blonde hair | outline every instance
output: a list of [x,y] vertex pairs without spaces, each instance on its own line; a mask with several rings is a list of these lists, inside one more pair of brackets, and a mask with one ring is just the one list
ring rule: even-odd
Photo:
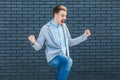
[[58,6],[54,7],[53,12],[53,17],[55,13],[58,13],[62,10],[67,12],[67,8],[65,6],[61,5],[56,5]]

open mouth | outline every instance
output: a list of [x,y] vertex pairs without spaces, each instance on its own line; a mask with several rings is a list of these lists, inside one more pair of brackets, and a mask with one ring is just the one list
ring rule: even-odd
[[61,23],[64,23],[64,20],[61,20]]

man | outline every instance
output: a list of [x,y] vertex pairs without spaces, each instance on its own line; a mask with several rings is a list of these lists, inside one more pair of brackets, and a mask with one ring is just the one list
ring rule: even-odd
[[90,31],[89,30],[85,30],[84,34],[76,38],[72,39],[70,35],[69,31],[65,23],[64,23],[66,19],[67,13],[67,8],[65,6],[61,5],[57,5],[53,10],[53,19],[51,20],[46,24],[42,27],[38,37],[37,40],[35,39],[34,35],[30,35],[28,38],[31,43],[33,48],[36,50],[40,50],[42,47],[45,41],[46,48],[45,51],[45,56],[46,54],[47,61],[49,64],[50,65],[57,68],[57,76],[56,80],[67,80],[68,75],[72,65],[72,59],[70,58],[69,51],[69,46],[73,46],[79,44],[79,43],[84,41],[88,38],[87,37],[91,35]]

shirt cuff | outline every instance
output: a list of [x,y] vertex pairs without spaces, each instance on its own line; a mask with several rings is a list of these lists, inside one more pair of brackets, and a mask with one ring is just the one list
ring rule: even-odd
[[83,36],[86,41],[87,37],[84,33],[83,35]]

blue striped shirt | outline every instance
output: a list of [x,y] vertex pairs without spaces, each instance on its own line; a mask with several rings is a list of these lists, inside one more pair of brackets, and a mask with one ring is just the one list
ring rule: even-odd
[[56,41],[58,42],[61,47],[61,52],[59,52],[63,55],[66,55],[66,51],[65,38],[63,29],[61,25],[57,25],[53,20],[51,20],[51,24],[49,24],[53,27],[53,31],[55,36]]

